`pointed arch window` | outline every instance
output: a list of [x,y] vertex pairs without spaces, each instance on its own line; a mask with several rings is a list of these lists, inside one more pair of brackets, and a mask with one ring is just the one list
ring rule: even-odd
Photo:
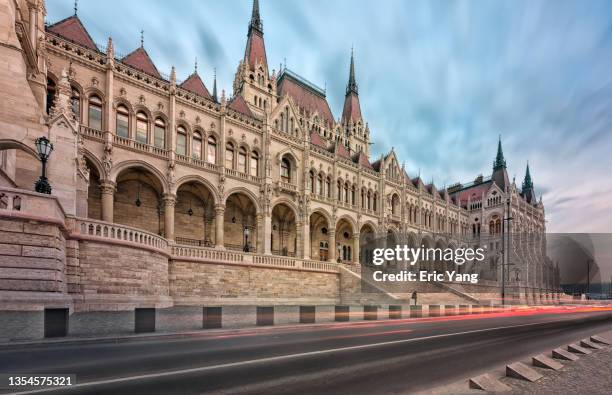
[[125,138],[129,138],[129,113],[127,108],[123,105],[118,105],[116,112],[116,132],[117,136]]
[[281,162],[281,178],[282,182],[289,183],[291,182],[291,165],[288,159],[287,158],[283,158]]
[[215,164],[216,162],[216,157],[217,147],[216,140],[214,136],[209,136],[207,142],[207,162]]
[[372,204],[373,202],[372,206],[372,210],[374,211],[377,211],[377,193],[374,193],[373,195]]
[[137,113],[136,120],[136,141],[141,142],[139,143],[147,144],[148,140],[148,131],[149,125],[147,115],[141,111]]
[[226,144],[225,155],[225,167],[229,169],[234,169],[234,154],[235,152],[234,147],[232,143],[228,143]]
[[311,193],[315,194],[316,192],[316,183],[314,170],[313,172],[311,169],[310,174],[310,189]]
[[200,132],[196,131],[193,135],[192,144],[192,158],[197,159],[199,159],[198,160],[202,158],[202,136]]
[[247,159],[247,153],[245,148],[244,147],[240,147],[238,157],[238,171],[242,173],[246,173],[247,167],[247,163],[246,165]]
[[349,193],[349,185],[347,181],[344,186],[344,199],[345,203],[349,203],[350,194]]
[[100,130],[102,129],[102,101],[99,96],[94,94],[89,97],[88,118],[88,126],[93,129]]
[[56,85],[54,81],[50,78],[48,78],[47,81],[47,86],[46,107],[46,113],[49,114],[49,113],[54,101],[56,92]]
[[81,99],[79,90],[73,86],[72,88],[71,86],[71,104],[74,115],[78,123],[79,121],[80,123],[81,115]]
[[331,180],[329,176],[326,179],[326,184],[325,189],[326,187],[326,193],[328,198],[331,198],[332,191],[331,184]]
[[155,120],[154,131],[154,143],[155,147],[160,148],[165,148],[165,137],[166,129],[165,122],[162,118],[158,118]]
[[256,177],[258,177],[259,173],[259,157],[258,152],[254,151],[251,153],[250,170],[250,175]]
[[184,156],[188,153],[186,152],[187,146],[187,134],[186,129],[182,126],[178,126],[177,128],[176,149],[176,153]]
[[316,190],[317,195],[323,196],[323,178],[321,174],[319,174],[317,180],[317,192]]

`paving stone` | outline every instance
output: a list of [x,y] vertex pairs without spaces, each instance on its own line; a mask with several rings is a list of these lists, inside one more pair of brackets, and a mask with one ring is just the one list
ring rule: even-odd
[[469,379],[469,384],[470,388],[482,390],[489,392],[505,392],[510,390],[511,388],[497,379],[492,376],[492,375],[487,373]]
[[575,361],[579,359],[579,357],[575,354],[561,348],[557,348],[552,351],[552,354],[553,358],[571,361]]
[[546,368],[548,369],[559,370],[563,368],[563,365],[553,359],[541,354],[538,355],[532,358],[532,363],[534,366]]
[[612,343],[608,340],[602,337],[595,335],[590,337],[591,341],[598,343],[607,345],[611,345]]
[[568,351],[569,351],[580,354],[590,354],[593,352],[592,351],[580,346],[576,344],[571,344],[567,346]]
[[586,348],[595,349],[600,349],[604,347],[595,343],[594,343],[587,339],[582,339],[580,342],[580,346],[582,346]]
[[532,382],[536,381],[543,377],[540,373],[536,371],[524,364],[520,362],[516,362],[506,366],[506,376],[526,380]]

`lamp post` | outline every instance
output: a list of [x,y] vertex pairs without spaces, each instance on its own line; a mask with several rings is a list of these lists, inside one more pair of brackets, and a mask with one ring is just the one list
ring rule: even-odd
[[244,249],[243,247],[244,252],[249,252],[248,238],[249,236],[250,231],[248,227],[249,226],[244,226],[244,230],[245,242]]
[[46,163],[50,155],[53,150],[53,144],[44,136],[37,138],[35,143],[38,155],[42,164],[42,173],[39,179],[35,184],[35,190],[40,193],[51,194],[52,189],[50,185],[46,176]]
[[[507,205],[507,212],[506,217],[503,221],[507,221],[507,246],[504,242],[504,234],[502,234],[502,289],[502,305],[505,305],[505,292],[506,266],[508,263],[511,245],[510,244],[510,221],[512,220],[511,213],[511,199],[509,195],[506,201]],[[502,226],[502,233],[504,229]]]

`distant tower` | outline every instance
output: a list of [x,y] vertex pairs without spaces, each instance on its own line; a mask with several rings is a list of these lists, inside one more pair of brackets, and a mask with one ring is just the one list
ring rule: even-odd
[[501,189],[505,192],[507,192],[507,190],[510,186],[509,178],[507,173],[506,162],[502,149],[501,136],[500,136],[498,141],[498,145],[496,158],[493,164],[493,170],[492,179],[497,185]]

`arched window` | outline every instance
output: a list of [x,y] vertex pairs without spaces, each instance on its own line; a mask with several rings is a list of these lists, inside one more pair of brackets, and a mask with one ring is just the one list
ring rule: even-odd
[[281,162],[281,179],[283,182],[290,183],[291,181],[291,165],[288,159],[287,158],[283,158]]
[[232,143],[228,143],[226,144],[225,157],[225,167],[229,169],[233,169],[234,167],[234,147]]
[[367,193],[367,209],[370,210],[372,209],[371,202],[371,194],[369,190]]
[[317,195],[323,196],[323,178],[321,174],[319,174],[317,180],[317,192],[316,190]]
[[251,154],[250,171],[250,175],[253,176],[258,177],[259,175],[259,156],[257,152],[253,151]]
[[148,141],[148,127],[149,127],[147,115],[143,112],[137,112],[136,121],[136,141],[146,144]]
[[182,126],[178,126],[177,128],[176,149],[176,153],[184,156],[188,153],[186,153],[187,141],[187,136],[186,129]]
[[214,136],[209,136],[207,142],[207,161],[210,163],[216,163],[216,151],[217,149],[216,140]]
[[100,130],[102,129],[102,101],[97,95],[93,95],[89,97],[88,120],[88,126],[93,129]]
[[71,104],[74,115],[78,123],[79,122],[80,122],[81,117],[81,113],[80,92],[75,87],[71,87]]
[[331,198],[332,191],[331,186],[331,181],[330,177],[327,177],[326,180],[326,189],[327,197],[330,198]]
[[342,184],[341,180],[338,180],[337,183],[337,197],[336,197],[338,201],[342,201]]
[[349,185],[347,181],[344,186],[344,199],[347,204],[349,203],[349,197],[350,199],[349,190]]
[[363,210],[364,208],[365,210],[366,206],[365,192],[363,188],[361,191],[360,197],[361,199],[361,206]]
[[46,108],[46,113],[49,114],[51,107],[52,107],[56,92],[56,85],[54,81],[50,78],[48,78],[47,81],[47,87]]
[[166,132],[164,119],[158,118],[155,120],[154,133],[154,145],[159,148],[165,148],[165,132]]
[[117,136],[125,138],[129,138],[129,113],[127,108],[123,105],[118,105],[116,112],[116,132]]
[[351,203],[354,207],[356,204],[356,192],[355,187],[353,184],[351,191]]
[[372,208],[372,210],[376,211],[377,209],[377,193],[374,193],[372,201],[373,201]]
[[314,171],[311,170],[310,173],[310,189],[311,193],[315,194],[316,192],[315,175]]
[[193,159],[201,159],[202,157],[202,138],[201,133],[196,131],[193,135],[192,144],[192,152],[191,154]]
[[246,169],[247,153],[245,148],[241,147],[239,150],[238,161],[238,171],[242,173],[246,173]]

